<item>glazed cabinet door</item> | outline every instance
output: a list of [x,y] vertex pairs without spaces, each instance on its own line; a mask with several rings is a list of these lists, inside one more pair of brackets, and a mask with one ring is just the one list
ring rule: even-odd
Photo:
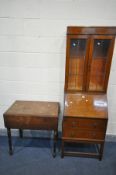
[[114,36],[102,35],[94,35],[91,37],[90,50],[88,64],[88,68],[87,83],[87,87],[86,91],[102,92],[106,92],[109,75],[111,62],[113,52],[114,40]]
[[87,66],[86,66],[88,58],[89,42],[89,37],[86,35],[68,35],[67,40],[67,52],[66,67],[65,84],[65,91],[81,91],[85,90],[85,86]]

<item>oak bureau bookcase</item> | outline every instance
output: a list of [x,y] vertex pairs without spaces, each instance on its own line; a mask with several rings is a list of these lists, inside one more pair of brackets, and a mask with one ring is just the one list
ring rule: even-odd
[[[110,70],[114,46],[116,31],[116,27],[81,27],[71,26],[67,28],[67,39],[66,58],[65,79],[64,108],[64,112],[62,128],[62,145],[61,156],[68,155],[75,155],[93,157],[98,157],[101,161],[102,157],[105,138],[107,126],[108,116],[107,93],[107,89]],[[66,151],[65,146],[66,142],[72,143],[76,143],[95,144],[97,147],[97,152],[82,152]]]

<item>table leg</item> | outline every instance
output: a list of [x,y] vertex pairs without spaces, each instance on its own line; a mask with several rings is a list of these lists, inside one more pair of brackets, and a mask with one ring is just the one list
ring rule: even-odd
[[102,160],[103,154],[104,143],[102,143],[100,144],[99,155],[99,160]]
[[8,141],[9,145],[9,154],[12,155],[13,154],[12,147],[11,132],[11,129],[9,128],[7,128]]
[[64,141],[62,139],[61,148],[61,158],[65,157],[64,156]]
[[54,130],[54,137],[53,150],[53,157],[57,156],[56,155],[56,146],[58,135],[58,131]]
[[19,129],[19,134],[20,138],[23,138],[23,130],[21,129]]

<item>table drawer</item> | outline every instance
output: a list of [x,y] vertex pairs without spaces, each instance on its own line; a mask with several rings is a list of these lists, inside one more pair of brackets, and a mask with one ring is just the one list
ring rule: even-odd
[[47,130],[52,129],[57,129],[58,123],[58,122],[57,118],[49,117],[37,117],[27,116],[29,117],[25,116],[24,117],[22,116],[7,116],[9,117],[4,117],[5,126],[8,128],[15,128],[19,129],[17,128],[28,129],[40,129],[45,130],[43,129]]
[[63,130],[63,137],[71,139],[94,139],[101,140],[105,138],[105,132],[101,132],[88,130],[81,130],[79,129],[75,130],[70,130],[67,129]]
[[84,119],[79,118],[75,118],[71,117],[73,118],[64,118],[63,123],[63,128],[68,128],[66,127],[70,128],[75,129],[73,128],[78,129],[78,128],[83,129],[89,129],[94,130],[92,129],[96,130],[100,130],[98,131],[102,130],[106,130],[107,122],[107,120],[103,119],[88,119],[82,118]]

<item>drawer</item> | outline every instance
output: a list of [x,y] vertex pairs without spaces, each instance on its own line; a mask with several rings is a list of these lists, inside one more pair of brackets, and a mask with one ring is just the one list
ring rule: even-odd
[[67,138],[68,139],[82,139],[80,140],[88,139],[92,139],[103,140],[105,137],[105,132],[92,131],[88,130],[79,130],[81,129],[73,130],[69,130],[65,129],[64,131],[63,129],[63,137]]
[[19,129],[17,128],[28,129],[39,129],[46,130],[53,129],[57,129],[58,123],[58,122],[57,118],[47,117],[40,117],[26,116],[22,117],[24,116],[6,116],[8,117],[4,117],[5,126],[8,128],[14,128]]
[[101,119],[91,119],[87,118],[89,119],[85,118],[64,118],[63,123],[63,128],[67,128],[67,127],[69,128],[76,129],[80,128],[78,129],[85,129],[96,130],[100,130],[98,131],[103,130],[101,131],[105,130],[106,130],[107,122],[107,120]]

